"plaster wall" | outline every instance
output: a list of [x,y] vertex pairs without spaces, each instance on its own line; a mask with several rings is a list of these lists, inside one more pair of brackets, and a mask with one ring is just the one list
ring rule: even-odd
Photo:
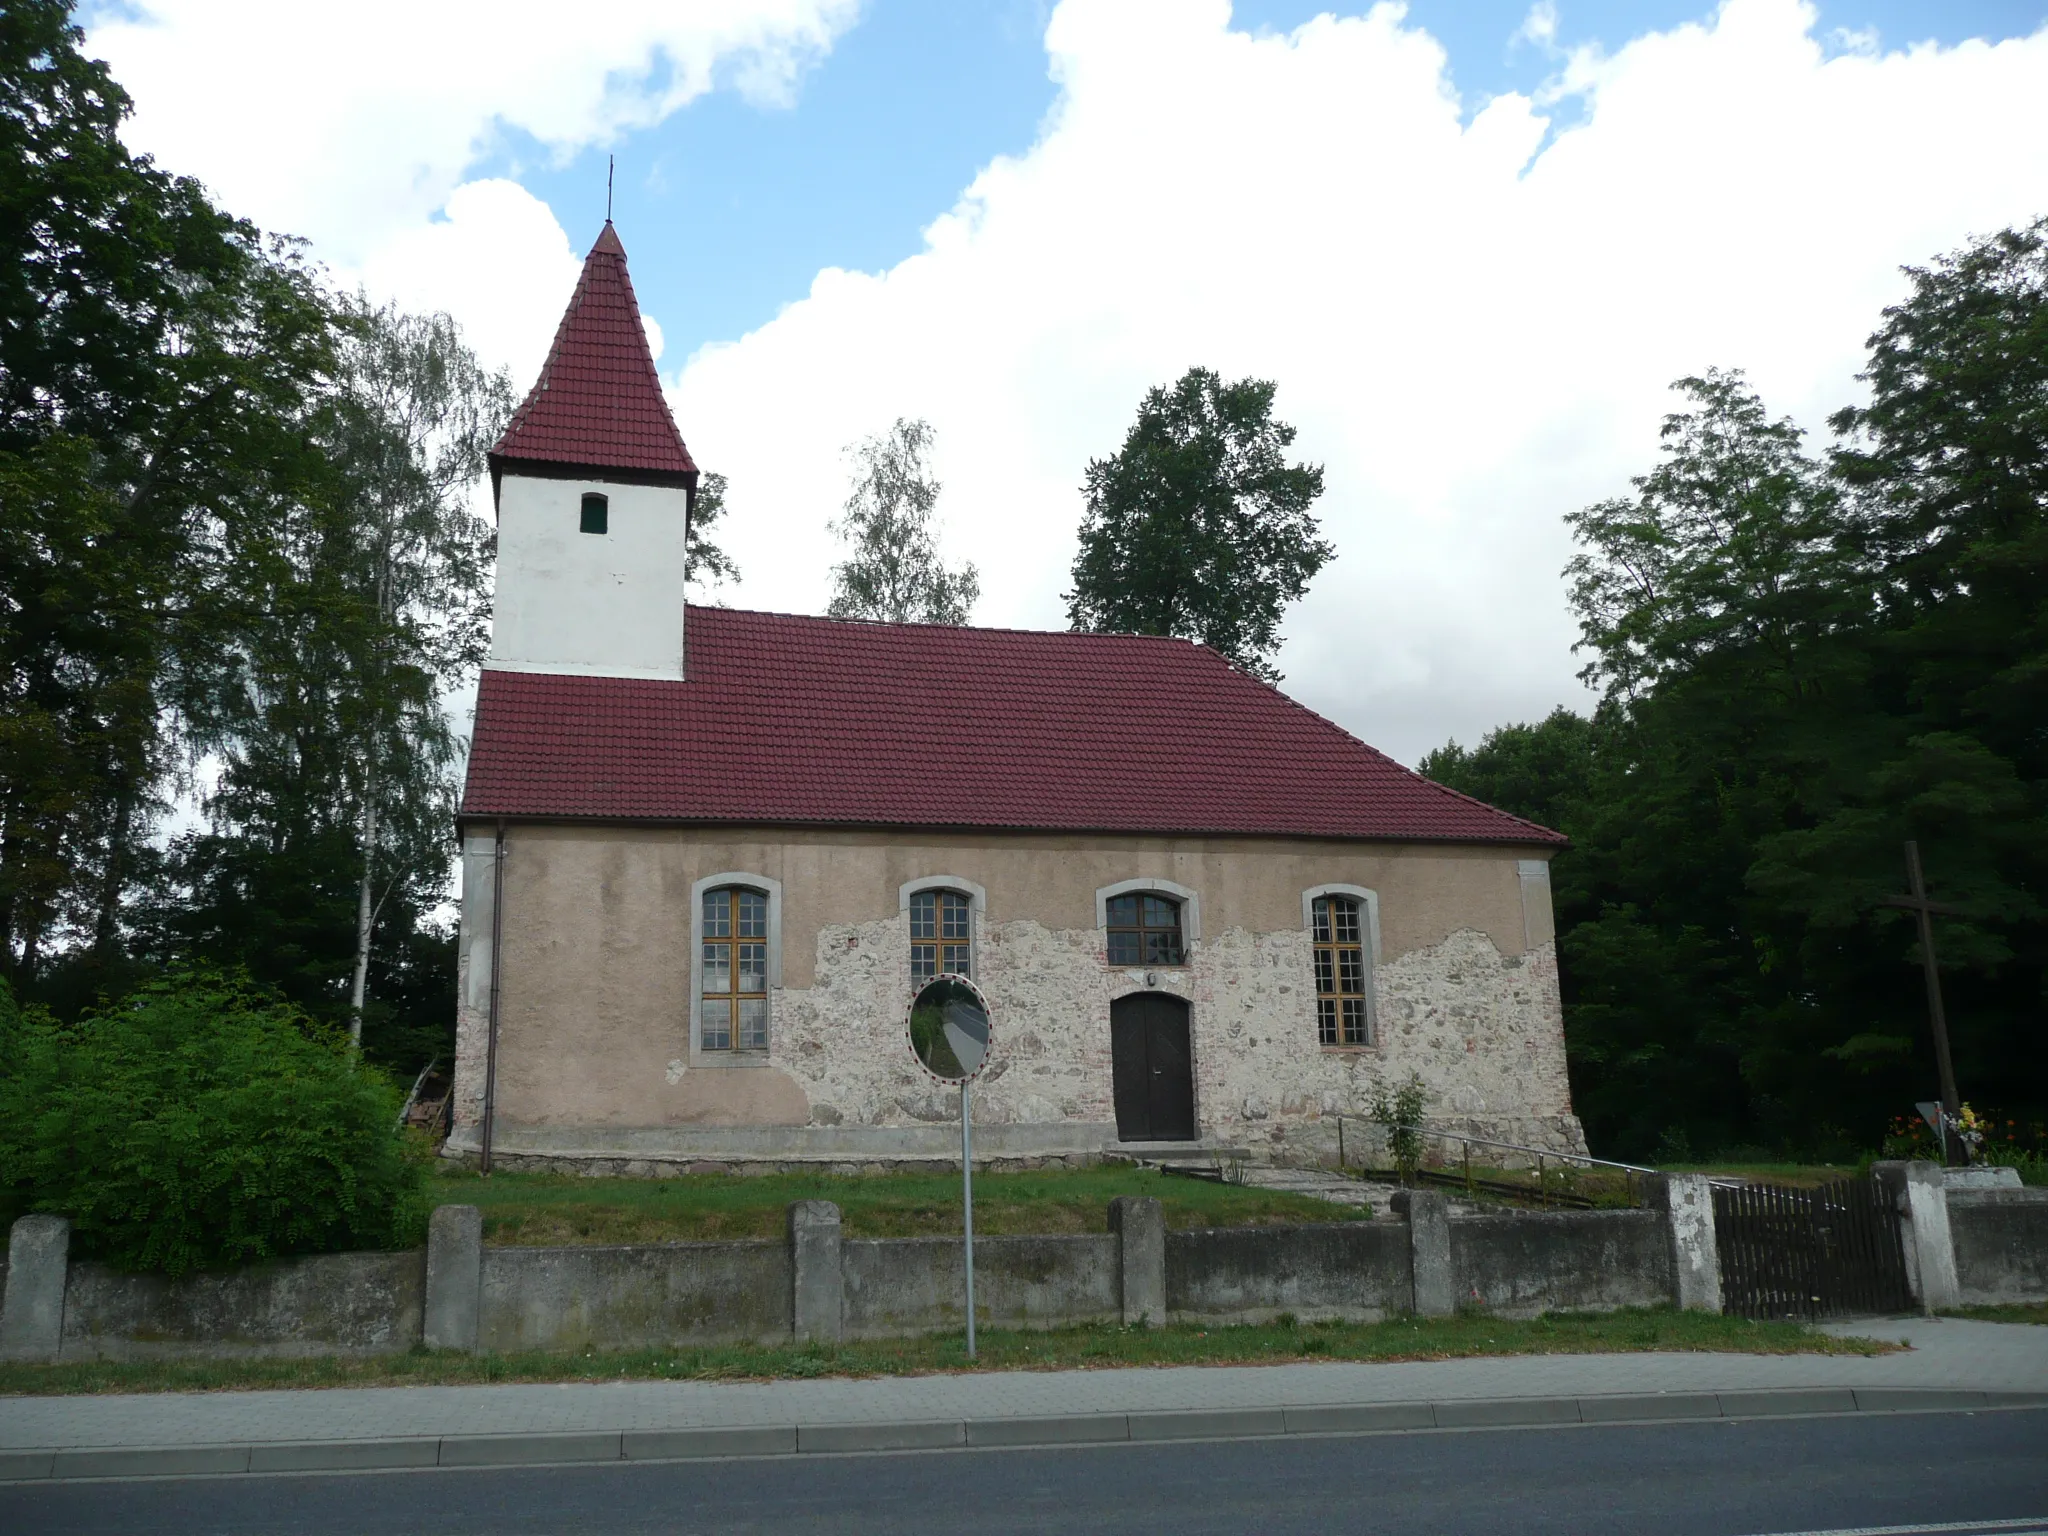
[[[904,1044],[910,941],[899,894],[906,882],[947,874],[986,891],[975,934],[975,970],[996,1015],[991,1064],[976,1087],[976,1124],[1004,1128],[1070,1126],[1091,1146],[1115,1137],[1108,1021],[1113,998],[1149,988],[1189,998],[1195,1046],[1197,1115],[1203,1134],[1306,1162],[1334,1149],[1336,1112],[1362,1112],[1380,1080],[1421,1074],[1438,1123],[1542,1146],[1582,1147],[1568,1097],[1547,881],[1531,877],[1529,849],[1245,839],[1169,839],[517,825],[508,830],[496,1138],[510,1152],[521,1137],[676,1128],[702,1156],[710,1129],[785,1127],[860,1155],[854,1135],[957,1124],[957,1095],[920,1072]],[[771,1041],[765,1059],[694,1052],[690,1022],[692,884],[712,873],[740,871],[777,883],[781,896],[780,986],[771,985]],[[1367,1048],[1323,1049],[1317,1042],[1311,940],[1302,923],[1302,892],[1328,883],[1360,886],[1378,897],[1377,1041]],[[1131,878],[1164,879],[1199,893],[1202,925],[1184,966],[1152,971],[1108,967],[1095,892]],[[490,837],[466,843],[456,1142],[474,1138],[481,1102],[488,981]]]
[[[684,588],[687,494],[681,489],[589,480],[554,479],[506,473],[499,488],[496,602],[490,665],[503,669],[678,680],[684,676]],[[608,497],[608,531],[602,535],[579,532],[581,497],[588,491]]]

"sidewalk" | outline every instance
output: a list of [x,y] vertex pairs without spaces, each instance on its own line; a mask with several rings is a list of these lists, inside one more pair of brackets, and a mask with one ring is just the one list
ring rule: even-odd
[[1831,1331],[1911,1342],[1912,1351],[1878,1358],[1712,1354],[1557,1355],[1406,1363],[1313,1362],[1261,1367],[1181,1367],[736,1383],[563,1384],[0,1398],[0,1480],[227,1471],[476,1464],[1244,1435],[1990,1406],[2048,1400],[2048,1327],[1914,1318],[1836,1326]]

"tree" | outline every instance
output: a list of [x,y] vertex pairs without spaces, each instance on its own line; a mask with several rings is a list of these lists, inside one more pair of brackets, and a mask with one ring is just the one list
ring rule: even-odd
[[31,990],[43,982],[53,951],[107,971],[118,963],[121,905],[148,863],[151,826],[177,764],[182,702],[210,676],[219,608],[210,593],[237,528],[262,520],[319,468],[304,431],[310,404],[333,360],[332,314],[294,246],[270,240],[210,205],[200,187],[127,152],[117,133],[130,102],[101,64],[85,59],[62,0],[22,0],[0,17],[0,271],[0,709],[0,971]]
[[1087,502],[1067,605],[1074,629],[1181,636],[1207,644],[1251,674],[1278,681],[1269,657],[1279,644],[1280,615],[1335,553],[1309,510],[1324,488],[1322,467],[1287,462],[1296,429],[1271,417],[1275,384],[1253,378],[1226,384],[1213,371],[1193,367],[1173,386],[1150,389],[1118,454],[1088,463],[1085,481]]
[[927,421],[898,419],[889,431],[847,448],[855,469],[842,517],[831,524],[833,534],[851,546],[847,560],[833,567],[834,593],[827,610],[833,616],[900,622],[964,625],[979,594],[978,572],[971,562],[950,570],[940,560],[935,539],[935,509],[941,486],[928,464],[935,434]]
[[512,403],[509,378],[482,369],[447,315],[411,316],[357,299],[346,304],[334,387],[312,428],[327,474],[308,497],[284,508],[237,546],[222,606],[237,622],[222,641],[221,685],[193,704],[193,735],[222,765],[204,804],[210,826],[175,845],[169,950],[246,968],[320,1017],[334,1017],[345,979],[348,1027],[361,1039],[378,926],[388,903],[406,935],[444,898],[459,749],[443,704],[448,691],[475,673],[487,644],[491,534],[469,505]]
[[1590,723],[1504,728],[1471,752],[1447,747],[1427,760],[1434,777],[1565,830],[1573,842],[1552,864],[1573,1098],[1595,1143],[1633,1157],[1744,1146],[1834,1157],[1872,1146],[1900,1107],[1932,1096],[1932,1067],[1912,924],[1883,901],[1903,884],[1901,842],[1916,839],[1943,916],[1940,951],[1958,1073],[1966,1091],[2021,1120],[2048,1112],[2048,1048],[2038,1024],[2048,985],[2048,732],[2048,262],[2048,221],[1994,235],[1909,274],[1911,290],[1870,339],[1869,404],[1836,414],[1833,449],[1820,459],[1731,372],[1679,381],[1687,407],[1667,420],[1661,459],[1627,498],[1599,503],[1569,519],[1583,550],[1569,569],[1592,680],[1608,695]]
[[737,583],[740,579],[738,567],[724,551],[708,539],[708,531],[726,512],[727,476],[707,471],[701,478],[690,514],[686,537],[685,562],[685,583],[716,586],[728,581]]

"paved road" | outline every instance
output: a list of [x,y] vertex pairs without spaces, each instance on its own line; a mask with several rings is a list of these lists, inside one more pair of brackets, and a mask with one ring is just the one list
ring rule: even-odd
[[1645,1426],[1457,1432],[1016,1451],[969,1451],[669,1464],[0,1486],[0,1531],[48,1536],[155,1533],[491,1533],[934,1533],[1256,1533],[1260,1536],[1356,1531],[1382,1536],[1519,1536],[1523,1534],[1706,1536],[1941,1528],[2048,1534],[2048,1409]]

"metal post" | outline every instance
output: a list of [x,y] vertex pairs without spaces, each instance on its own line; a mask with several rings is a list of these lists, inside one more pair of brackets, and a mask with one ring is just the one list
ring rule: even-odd
[[1344,1117],[1340,1114],[1337,1118],[1338,1146],[1339,1158],[1339,1170],[1342,1171],[1346,1167],[1344,1124]]
[[963,1158],[963,1201],[966,1302],[966,1351],[969,1361],[976,1358],[971,1157],[971,1079],[961,1083],[961,1113]]
[[1470,1141],[1463,1141],[1463,1157],[1465,1182],[1469,1193],[1475,1193],[1471,1169]]

